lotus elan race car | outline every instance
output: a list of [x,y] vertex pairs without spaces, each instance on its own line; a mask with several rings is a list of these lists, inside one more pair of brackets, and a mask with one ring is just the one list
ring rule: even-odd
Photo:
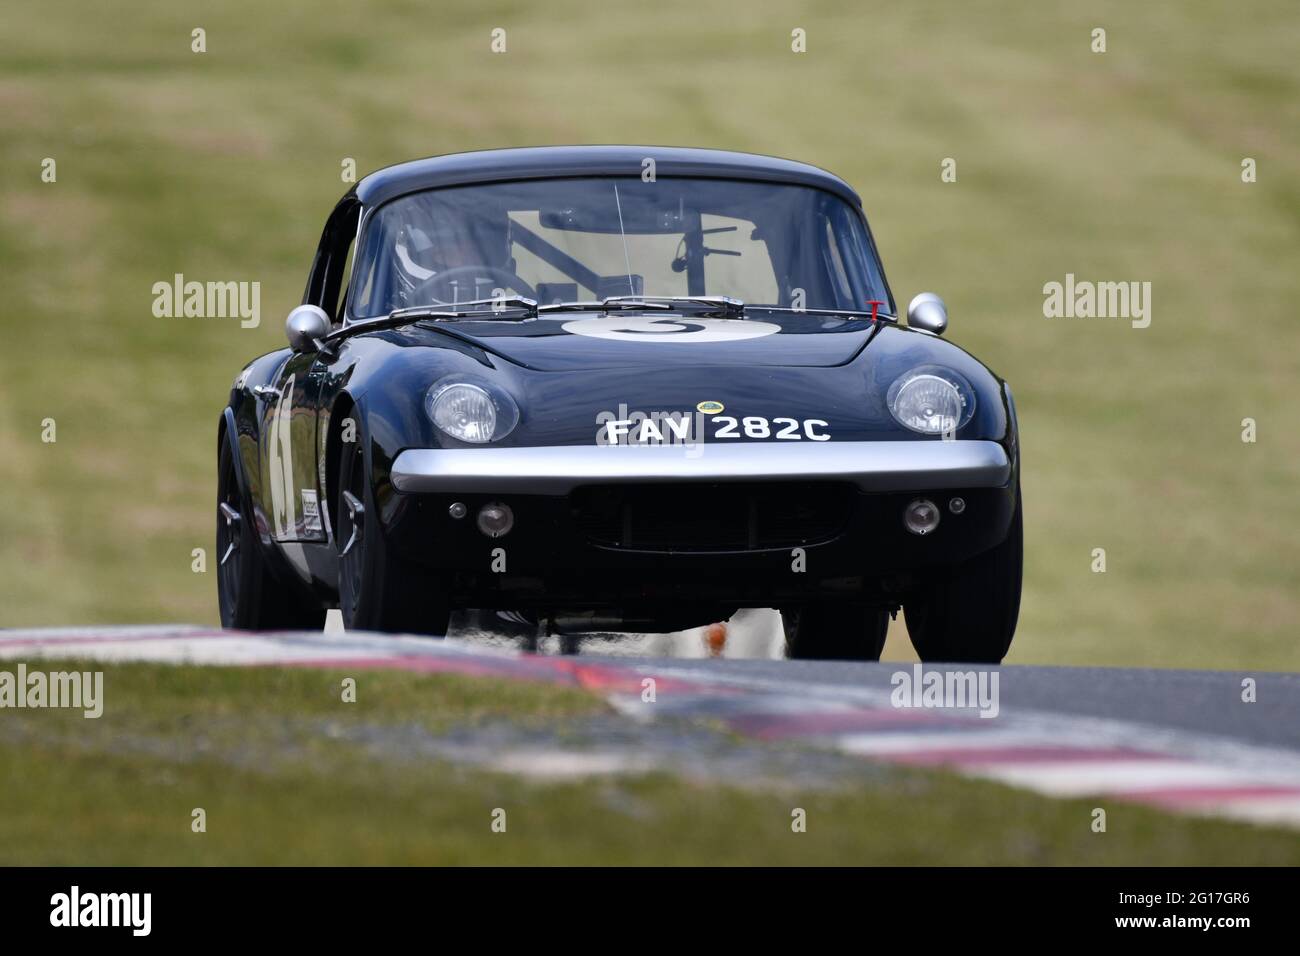
[[326,221],[301,304],[287,316],[288,347],[253,360],[238,374],[219,425],[217,538],[222,625],[237,628],[320,628],[327,607],[340,607],[346,627],[442,636],[454,609],[488,609],[557,633],[676,631],[726,619],[741,607],[777,608],[793,657],[877,659],[892,615],[902,608],[911,639],[922,660],[998,662],[1015,631],[1021,590],[1022,530],[1016,415],[1009,387],[973,356],[945,340],[946,307],[934,294],[915,296],[902,326],[857,194],[835,175],[799,162],[703,149],[591,146],[514,149],[450,155],[390,167],[367,176],[343,197]]

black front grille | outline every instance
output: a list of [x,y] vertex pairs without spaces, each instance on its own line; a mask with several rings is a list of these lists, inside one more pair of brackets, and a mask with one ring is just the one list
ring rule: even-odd
[[631,550],[673,552],[745,551],[783,548],[826,541],[841,533],[850,517],[855,492],[851,484],[823,482],[790,482],[770,484],[730,483],[686,483],[655,485],[592,486],[576,489],[569,498],[576,527],[594,544]]

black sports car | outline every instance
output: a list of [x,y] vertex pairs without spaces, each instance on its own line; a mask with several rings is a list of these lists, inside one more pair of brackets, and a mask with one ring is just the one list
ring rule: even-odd
[[937,296],[917,295],[902,327],[857,195],[843,180],[804,163],[713,150],[604,146],[521,149],[451,155],[398,165],[367,176],[343,197],[327,220],[300,305],[287,318],[289,347],[255,359],[236,378],[219,427],[218,553],[221,616],[225,627],[319,628],[327,607],[338,606],[347,627],[441,635],[454,608],[490,609],[566,634],[596,631],[666,632],[726,619],[740,607],[775,607],[783,613],[791,656],[876,659],[891,615],[902,607],[913,643],[923,660],[999,662],[1013,639],[1021,590],[1022,540],[1017,426],[1009,387],[979,361],[941,338],[948,316]]

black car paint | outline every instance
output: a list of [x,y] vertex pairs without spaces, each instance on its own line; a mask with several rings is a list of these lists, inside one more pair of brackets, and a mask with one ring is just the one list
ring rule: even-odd
[[[890,321],[755,312],[754,318],[783,326],[779,334],[729,343],[681,344],[612,342],[563,331],[563,323],[592,317],[576,313],[519,321],[423,321],[398,329],[357,331],[328,353],[296,354],[285,348],[254,360],[239,374],[218,430],[232,444],[258,536],[277,575],[287,587],[307,589],[328,606],[337,599],[336,549],[331,537],[338,495],[328,468],[336,460],[343,417],[358,421],[382,523],[404,553],[433,567],[460,570],[460,596],[487,605],[503,576],[474,573],[488,567],[492,543],[473,530],[472,522],[450,522],[442,496],[400,495],[388,480],[393,461],[407,447],[469,447],[436,429],[423,408],[431,384],[450,373],[489,376],[516,398],[521,422],[499,445],[584,445],[596,442],[598,415],[624,406],[638,411],[692,412],[700,401],[722,402],[728,414],[822,419],[834,441],[936,441],[900,427],[885,405],[885,392],[898,375],[921,364],[942,364],[964,375],[976,394],[976,413],[955,437],[998,441],[1008,450],[1013,475],[1006,489],[935,489],[971,502],[964,519],[949,520],[924,540],[905,533],[897,519],[900,495],[861,495],[846,533],[832,542],[809,544],[819,567],[835,569],[798,585],[805,592],[863,574],[887,589],[893,576],[937,562],[954,563],[1001,541],[1011,520],[1018,477],[1018,445],[1009,388],[982,363],[952,343]],[[303,298],[344,322],[343,267],[352,238],[378,205],[401,194],[445,184],[563,175],[639,173],[642,156],[659,156],[658,175],[726,176],[800,183],[834,191],[860,208],[859,197],[838,178],[805,164],[714,151],[616,147],[582,147],[462,154],[393,167],[368,176],[342,199],[326,223]],[[523,604],[578,599],[583,583],[608,575],[607,597],[616,599],[619,577],[630,574],[669,582],[662,595],[679,597],[675,575],[692,582],[684,598],[711,590],[720,601],[751,599],[752,585],[789,566],[789,551],[692,554],[614,552],[594,546],[566,529],[563,500],[523,495],[511,544],[511,579]],[[278,541],[267,486],[267,442],[279,398],[254,393],[259,386],[283,391],[292,378],[287,417],[303,440],[292,441],[293,488],[315,487],[322,527],[311,530],[295,501],[296,522]],[[535,519],[547,534],[530,538],[528,522]]]

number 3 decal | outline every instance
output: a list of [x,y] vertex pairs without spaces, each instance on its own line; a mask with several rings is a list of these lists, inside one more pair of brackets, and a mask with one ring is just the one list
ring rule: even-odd
[[728,342],[763,337],[780,332],[780,325],[750,320],[697,318],[688,319],[668,318],[638,318],[614,315],[566,322],[563,326],[564,332],[601,339],[635,342],[670,343],[693,343]]

